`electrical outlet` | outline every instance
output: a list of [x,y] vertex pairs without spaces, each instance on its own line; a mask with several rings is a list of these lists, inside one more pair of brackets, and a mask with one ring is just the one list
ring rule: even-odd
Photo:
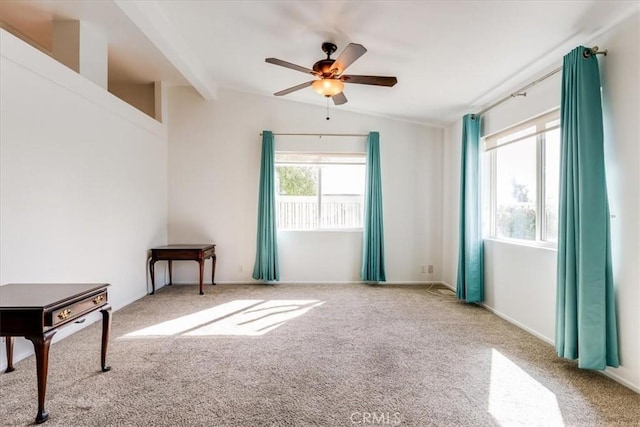
[[429,265],[428,268],[428,272],[429,274],[433,274],[434,270],[434,269],[433,265]]
[[422,265],[421,268],[421,272],[422,274],[426,274],[427,270],[427,266],[426,265]]

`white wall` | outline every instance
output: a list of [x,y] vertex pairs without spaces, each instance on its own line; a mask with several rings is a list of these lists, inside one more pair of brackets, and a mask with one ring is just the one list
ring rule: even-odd
[[[59,282],[89,282],[110,283],[109,299],[113,308],[117,309],[147,294],[146,253],[151,246],[167,243],[167,140],[165,127],[88,80],[6,32],[0,29],[0,118],[0,283]],[[17,361],[31,352],[31,344],[21,339],[16,342],[15,356]],[[59,332],[56,338],[67,335],[81,326],[74,325]],[[5,352],[0,350],[0,370],[6,366]]]
[[[635,390],[640,392],[640,261],[640,147],[640,128],[638,122],[640,115],[640,57],[637,45],[640,38],[640,14],[635,14],[596,40],[584,41],[587,46],[597,45],[608,50],[608,56],[599,58],[603,91],[605,134],[605,150],[610,209],[613,216],[611,223],[611,236],[619,331],[621,367],[616,369],[608,368],[606,373]],[[549,342],[554,342],[556,276],[556,251],[509,244],[502,242],[485,240],[485,268],[486,306],[497,313]],[[461,122],[457,122],[445,131],[444,168],[443,232],[445,236],[456,236],[455,240],[444,240],[443,251],[444,280],[452,285],[456,283],[458,207]],[[490,133],[560,105],[560,73],[529,90],[526,98],[511,100],[487,114],[484,121],[484,134]]]
[[[217,244],[218,260],[216,282],[250,282],[255,256],[259,170],[261,139],[259,133],[264,129],[282,133],[366,133],[373,130],[380,131],[387,275],[388,281],[415,282],[437,281],[441,279],[441,186],[442,130],[420,125],[342,111],[339,107],[331,107],[331,120],[327,121],[324,100],[319,98],[317,107],[274,97],[267,97],[220,89],[218,100],[205,102],[190,88],[175,88],[170,91],[169,124],[169,240],[173,243],[211,241]],[[340,282],[359,281],[362,232],[280,232],[278,239],[282,281]],[[364,151],[364,138],[298,138],[276,136],[276,149],[296,144],[320,150],[338,146]],[[197,267],[188,263],[176,263],[174,273],[176,282],[197,282]],[[434,274],[420,274],[422,264],[435,266]]]
[[618,309],[621,368],[607,370],[634,385],[636,391],[640,392],[640,208],[640,80],[640,51],[637,46],[640,39],[640,12],[628,20],[617,30],[598,39],[593,43],[609,50],[610,54],[600,62],[603,91],[605,146],[605,161],[611,215],[611,236],[614,276]]
[[456,123],[445,129],[444,135],[443,158],[443,198],[442,207],[443,211],[442,220],[443,243],[442,248],[442,258],[443,282],[453,287],[456,287],[459,229],[459,224],[460,172],[461,154],[462,120],[458,120]]

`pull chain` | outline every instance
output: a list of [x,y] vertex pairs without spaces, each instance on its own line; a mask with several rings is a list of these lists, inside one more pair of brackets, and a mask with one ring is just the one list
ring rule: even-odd
[[327,105],[326,107],[327,111],[327,115],[326,120],[330,120],[329,113],[329,97],[326,97],[327,101]]

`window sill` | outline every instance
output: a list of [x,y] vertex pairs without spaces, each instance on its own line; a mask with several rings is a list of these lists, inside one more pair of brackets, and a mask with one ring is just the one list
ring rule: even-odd
[[517,239],[495,238],[485,237],[487,238],[483,238],[483,241],[495,242],[503,244],[511,245],[528,247],[552,251],[557,252],[557,245],[556,243],[537,241],[530,241]]
[[340,232],[350,233],[359,232],[359,233],[364,232],[362,228],[326,228],[321,229],[284,229],[276,230],[280,233],[288,233],[292,232],[299,233],[297,232],[304,233],[310,233],[327,232],[331,233]]

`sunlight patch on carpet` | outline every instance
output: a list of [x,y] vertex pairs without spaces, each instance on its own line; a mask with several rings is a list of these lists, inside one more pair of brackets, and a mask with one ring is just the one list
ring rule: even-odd
[[187,336],[211,336],[218,335],[257,336],[265,334],[289,321],[306,313],[313,308],[323,305],[324,301],[312,300],[236,300],[204,310],[157,324],[127,334],[120,338],[157,337],[178,335]]
[[564,426],[563,418],[557,402],[556,395],[503,355],[498,351],[492,348],[492,355],[489,400],[488,411],[501,426],[531,425],[550,426]]

